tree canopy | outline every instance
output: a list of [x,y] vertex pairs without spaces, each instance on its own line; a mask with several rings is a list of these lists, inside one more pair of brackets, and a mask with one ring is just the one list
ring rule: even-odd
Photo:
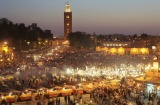
[[3,19],[0,19],[0,41],[9,41],[10,46],[14,46],[17,50],[21,47],[19,47],[20,44],[24,46],[23,47],[24,49],[26,45],[27,47],[29,43],[32,48],[36,46],[36,47],[40,46],[42,47],[46,41],[47,39],[47,43],[50,39],[51,41],[53,37],[53,35],[50,30],[43,30],[39,27],[38,27],[36,23],[32,23],[31,25],[27,26],[23,23],[15,24],[9,20],[5,18],[1,18]]
[[70,36],[69,34],[68,38],[70,42],[70,46],[76,49],[94,49],[95,47],[95,43],[94,36],[89,34],[87,34],[84,32],[72,32],[74,33],[70,33]]

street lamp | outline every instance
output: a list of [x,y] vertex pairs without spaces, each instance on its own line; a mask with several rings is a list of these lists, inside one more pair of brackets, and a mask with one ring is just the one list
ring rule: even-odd
[[28,46],[30,43],[31,42],[27,42]]
[[151,53],[155,54],[156,48],[156,46],[152,46],[152,50],[153,52]]
[[27,44],[28,46],[28,50],[30,50],[30,42],[28,40]]
[[5,40],[4,44],[7,45],[8,44]]

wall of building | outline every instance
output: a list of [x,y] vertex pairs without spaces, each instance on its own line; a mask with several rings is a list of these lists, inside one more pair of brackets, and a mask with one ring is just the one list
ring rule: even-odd
[[149,53],[149,49],[147,48],[128,48],[124,47],[126,48],[120,47],[111,47],[98,46],[96,47],[96,51],[98,51],[103,52],[109,55],[148,55]]

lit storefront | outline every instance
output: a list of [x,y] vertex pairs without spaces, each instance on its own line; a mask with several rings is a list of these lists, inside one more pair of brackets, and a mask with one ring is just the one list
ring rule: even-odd
[[14,54],[13,53],[13,48],[8,47],[7,42],[2,42],[4,43],[0,43],[0,62],[11,61],[9,60],[13,59]]
[[97,46],[96,49],[96,51],[103,52],[110,55],[148,55],[149,53],[149,49],[147,48],[133,48],[119,47],[111,47]]
[[103,42],[100,46],[96,46],[96,51],[103,52],[106,54],[111,55],[148,55],[149,53],[149,48],[141,47],[143,46],[137,47],[132,46],[132,43],[130,42],[125,41],[123,42],[119,41],[115,42],[117,41],[111,41],[109,42]]

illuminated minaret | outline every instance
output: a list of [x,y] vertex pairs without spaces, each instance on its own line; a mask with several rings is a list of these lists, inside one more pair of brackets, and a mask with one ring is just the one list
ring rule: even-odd
[[66,6],[64,14],[64,39],[68,39],[67,38],[70,32],[71,34],[72,31],[72,12],[71,12],[69,3],[67,3]]

